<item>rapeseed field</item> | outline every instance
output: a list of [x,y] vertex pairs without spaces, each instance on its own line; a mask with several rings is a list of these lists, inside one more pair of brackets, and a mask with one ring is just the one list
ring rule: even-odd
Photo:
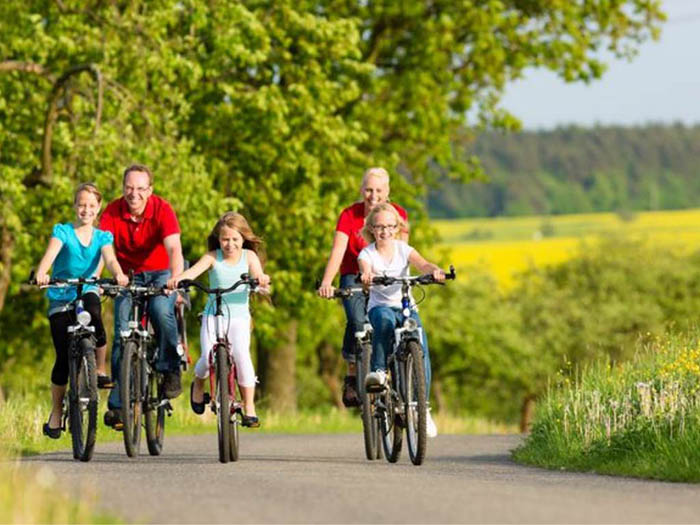
[[670,250],[677,253],[689,253],[700,248],[700,209],[667,211],[582,214],[553,216],[505,217],[432,221],[441,238],[441,246],[447,253],[447,260],[458,269],[468,273],[470,267],[478,266],[487,270],[495,276],[504,288],[508,288],[514,281],[514,275],[533,266],[538,267],[559,263],[569,259],[599,240],[608,237],[619,237],[650,242],[660,250]]

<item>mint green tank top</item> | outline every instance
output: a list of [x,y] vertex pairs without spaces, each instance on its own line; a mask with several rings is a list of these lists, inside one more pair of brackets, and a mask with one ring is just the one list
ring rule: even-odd
[[[241,274],[248,273],[249,269],[246,250],[244,249],[238,262],[234,265],[224,262],[221,250],[217,248],[216,253],[216,260],[208,273],[209,277],[209,288],[228,288],[236,282],[240,280]],[[241,318],[250,317],[248,302],[249,294],[249,288],[247,284],[239,287],[235,290],[226,294],[222,297],[222,313],[227,316],[233,318]],[[216,307],[214,295],[210,295],[204,311],[204,315],[215,315]]]

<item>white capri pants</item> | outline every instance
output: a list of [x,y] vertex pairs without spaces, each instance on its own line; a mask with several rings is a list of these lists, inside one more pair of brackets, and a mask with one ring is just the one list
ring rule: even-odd
[[[224,331],[228,326],[227,335],[237,372],[237,380],[240,386],[245,387],[255,386],[256,378],[250,354],[251,322],[251,317],[238,317],[230,318],[224,317],[223,321]],[[200,335],[201,355],[195,366],[195,375],[201,379],[209,377],[209,355],[216,341],[215,315],[204,315],[202,318]]]

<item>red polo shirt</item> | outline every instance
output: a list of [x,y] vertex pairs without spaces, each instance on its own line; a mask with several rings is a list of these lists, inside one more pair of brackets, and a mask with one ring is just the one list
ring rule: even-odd
[[125,199],[119,198],[108,205],[101,217],[99,228],[111,232],[114,237],[114,245],[117,259],[125,273],[132,270],[136,273],[147,271],[159,271],[169,269],[169,257],[163,243],[164,239],[170,235],[180,233],[180,228],[175,214],[170,204],[159,196],[151,195],[148,200],[141,221],[137,222],[133,220]]
[[[361,235],[361,231],[364,226],[365,221],[364,210],[364,202],[357,202],[342,211],[337,224],[336,231],[342,232],[349,236],[348,244],[341,263],[340,272],[341,275],[359,273],[359,267],[357,262],[357,258],[361,250],[368,244]],[[407,221],[407,212],[400,206],[392,202],[392,204],[402,218]]]

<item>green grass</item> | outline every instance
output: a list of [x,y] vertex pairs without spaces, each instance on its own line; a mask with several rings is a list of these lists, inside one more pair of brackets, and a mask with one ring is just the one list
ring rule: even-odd
[[514,452],[514,458],[523,463],[557,469],[566,469],[676,481],[700,482],[700,349],[697,334],[675,335],[641,344],[634,361],[611,367],[608,363],[599,363],[583,371],[574,383],[563,377],[539,405],[532,431],[524,445]]

